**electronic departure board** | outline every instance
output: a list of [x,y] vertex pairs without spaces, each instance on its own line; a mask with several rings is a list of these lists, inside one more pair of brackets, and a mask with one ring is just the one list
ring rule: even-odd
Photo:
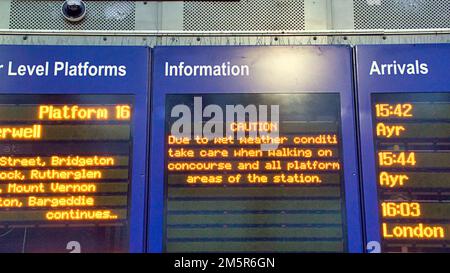
[[149,229],[149,251],[155,252],[362,252],[359,198],[352,91],[351,50],[347,47],[326,47],[159,47],[154,50],[152,133],[152,153],[161,155],[160,160],[151,160],[151,179]]
[[[146,70],[148,51],[143,48],[38,47],[21,47],[10,46],[0,48],[0,156],[0,252],[116,252],[143,251],[143,222],[145,182],[145,155],[141,150],[146,144],[146,95],[147,91]],[[134,67],[138,64],[143,65],[138,69]]]
[[363,167],[364,199],[366,208],[366,228],[369,252],[450,252],[450,97],[450,79],[447,74],[450,63],[450,45],[401,45],[399,46],[357,46],[357,54],[359,102],[360,106],[361,147]]

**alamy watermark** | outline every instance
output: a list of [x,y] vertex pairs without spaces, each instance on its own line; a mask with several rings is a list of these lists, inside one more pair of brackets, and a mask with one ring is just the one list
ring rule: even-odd
[[241,104],[229,105],[225,105],[224,109],[220,106],[216,104],[210,104],[203,107],[203,100],[201,96],[195,96],[193,109],[186,105],[182,104],[174,106],[171,110],[171,117],[177,119],[170,128],[170,132],[173,137],[187,139],[191,140],[201,138],[210,141],[219,138],[226,138],[238,141],[243,138],[261,139],[261,150],[266,151],[278,149],[279,142],[273,140],[278,139],[280,130],[279,115],[279,105],[260,105],[250,104],[245,106]]

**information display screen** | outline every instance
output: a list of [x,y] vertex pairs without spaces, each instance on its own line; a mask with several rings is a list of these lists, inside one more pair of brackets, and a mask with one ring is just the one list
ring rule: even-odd
[[373,131],[375,138],[376,173],[377,177],[382,243],[383,250],[389,252],[450,252],[450,109],[450,93],[411,93],[383,94],[372,94]]
[[135,97],[128,95],[0,95],[0,252],[118,252],[129,251],[129,212],[131,179],[133,102]]
[[[347,250],[345,210],[345,196],[343,172],[340,100],[340,93],[304,94],[176,94],[166,96],[165,177],[165,251],[172,252],[328,252],[342,252]],[[231,132],[225,136],[207,137],[196,134],[196,125],[205,130]],[[190,133],[181,137],[173,135],[181,122],[187,122],[185,126],[192,126]],[[256,113],[260,116],[268,116],[267,122],[252,122],[251,115]],[[238,120],[235,109],[246,109],[245,119]],[[273,106],[279,107],[279,120],[274,121],[271,110]],[[192,113],[192,116],[178,115],[176,110],[180,105],[183,113]],[[194,113],[200,113],[201,119],[195,120]],[[263,144],[276,144],[265,150]],[[234,119],[223,122],[226,117]]]
[[150,173],[150,194],[148,220],[148,252],[164,252],[362,252],[363,248],[358,176],[352,75],[351,48],[344,46],[195,46],[155,47],[153,52],[152,105],[152,125]]

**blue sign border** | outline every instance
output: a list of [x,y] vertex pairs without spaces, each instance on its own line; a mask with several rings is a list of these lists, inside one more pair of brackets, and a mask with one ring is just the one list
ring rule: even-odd
[[[358,93],[360,140],[360,151],[363,187],[365,237],[366,244],[373,241],[381,243],[381,235],[377,191],[376,162],[375,157],[371,98],[371,94],[378,93],[425,93],[450,92],[450,78],[448,74],[448,69],[450,65],[450,44],[421,44],[419,45],[366,45],[356,46],[357,88]],[[417,60],[428,65],[429,73],[425,75],[369,75],[371,65],[374,60],[381,64],[389,64],[395,61],[399,64],[413,63]]]
[[41,64],[46,62],[65,61],[76,63],[88,61],[92,64],[117,65],[125,65],[128,73],[123,77],[80,77],[48,76],[44,77],[34,76],[10,77],[4,71],[0,71],[0,94],[61,94],[65,95],[72,94],[86,95],[111,94],[135,95],[133,122],[134,126],[133,135],[133,155],[131,199],[131,205],[129,221],[130,238],[129,245],[129,252],[145,252],[145,233],[146,175],[148,116],[149,103],[148,98],[150,67],[150,49],[146,47],[128,46],[36,46],[10,45],[0,45],[0,64],[5,64],[12,60],[15,64]]
[[[363,248],[357,154],[353,88],[352,52],[349,46],[297,46],[293,47],[277,46],[203,46],[199,47],[178,46],[174,47],[156,47],[153,51],[152,100],[152,117],[151,152],[153,156],[150,165],[150,198],[148,220],[148,235],[147,252],[158,253],[163,252],[164,202],[164,149],[165,99],[167,94],[238,93],[339,93],[341,98],[341,110],[343,150],[348,246],[348,252],[362,252]],[[250,75],[246,77],[164,77],[164,62],[175,64],[182,62],[189,64],[219,64],[230,61],[237,66],[245,64],[250,66]]]

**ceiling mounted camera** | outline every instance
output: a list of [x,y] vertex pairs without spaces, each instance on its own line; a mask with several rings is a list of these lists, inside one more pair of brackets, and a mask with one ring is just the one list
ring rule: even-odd
[[81,20],[85,17],[86,13],[86,6],[83,1],[79,0],[65,0],[62,6],[62,13],[65,19],[72,22],[77,22]]

